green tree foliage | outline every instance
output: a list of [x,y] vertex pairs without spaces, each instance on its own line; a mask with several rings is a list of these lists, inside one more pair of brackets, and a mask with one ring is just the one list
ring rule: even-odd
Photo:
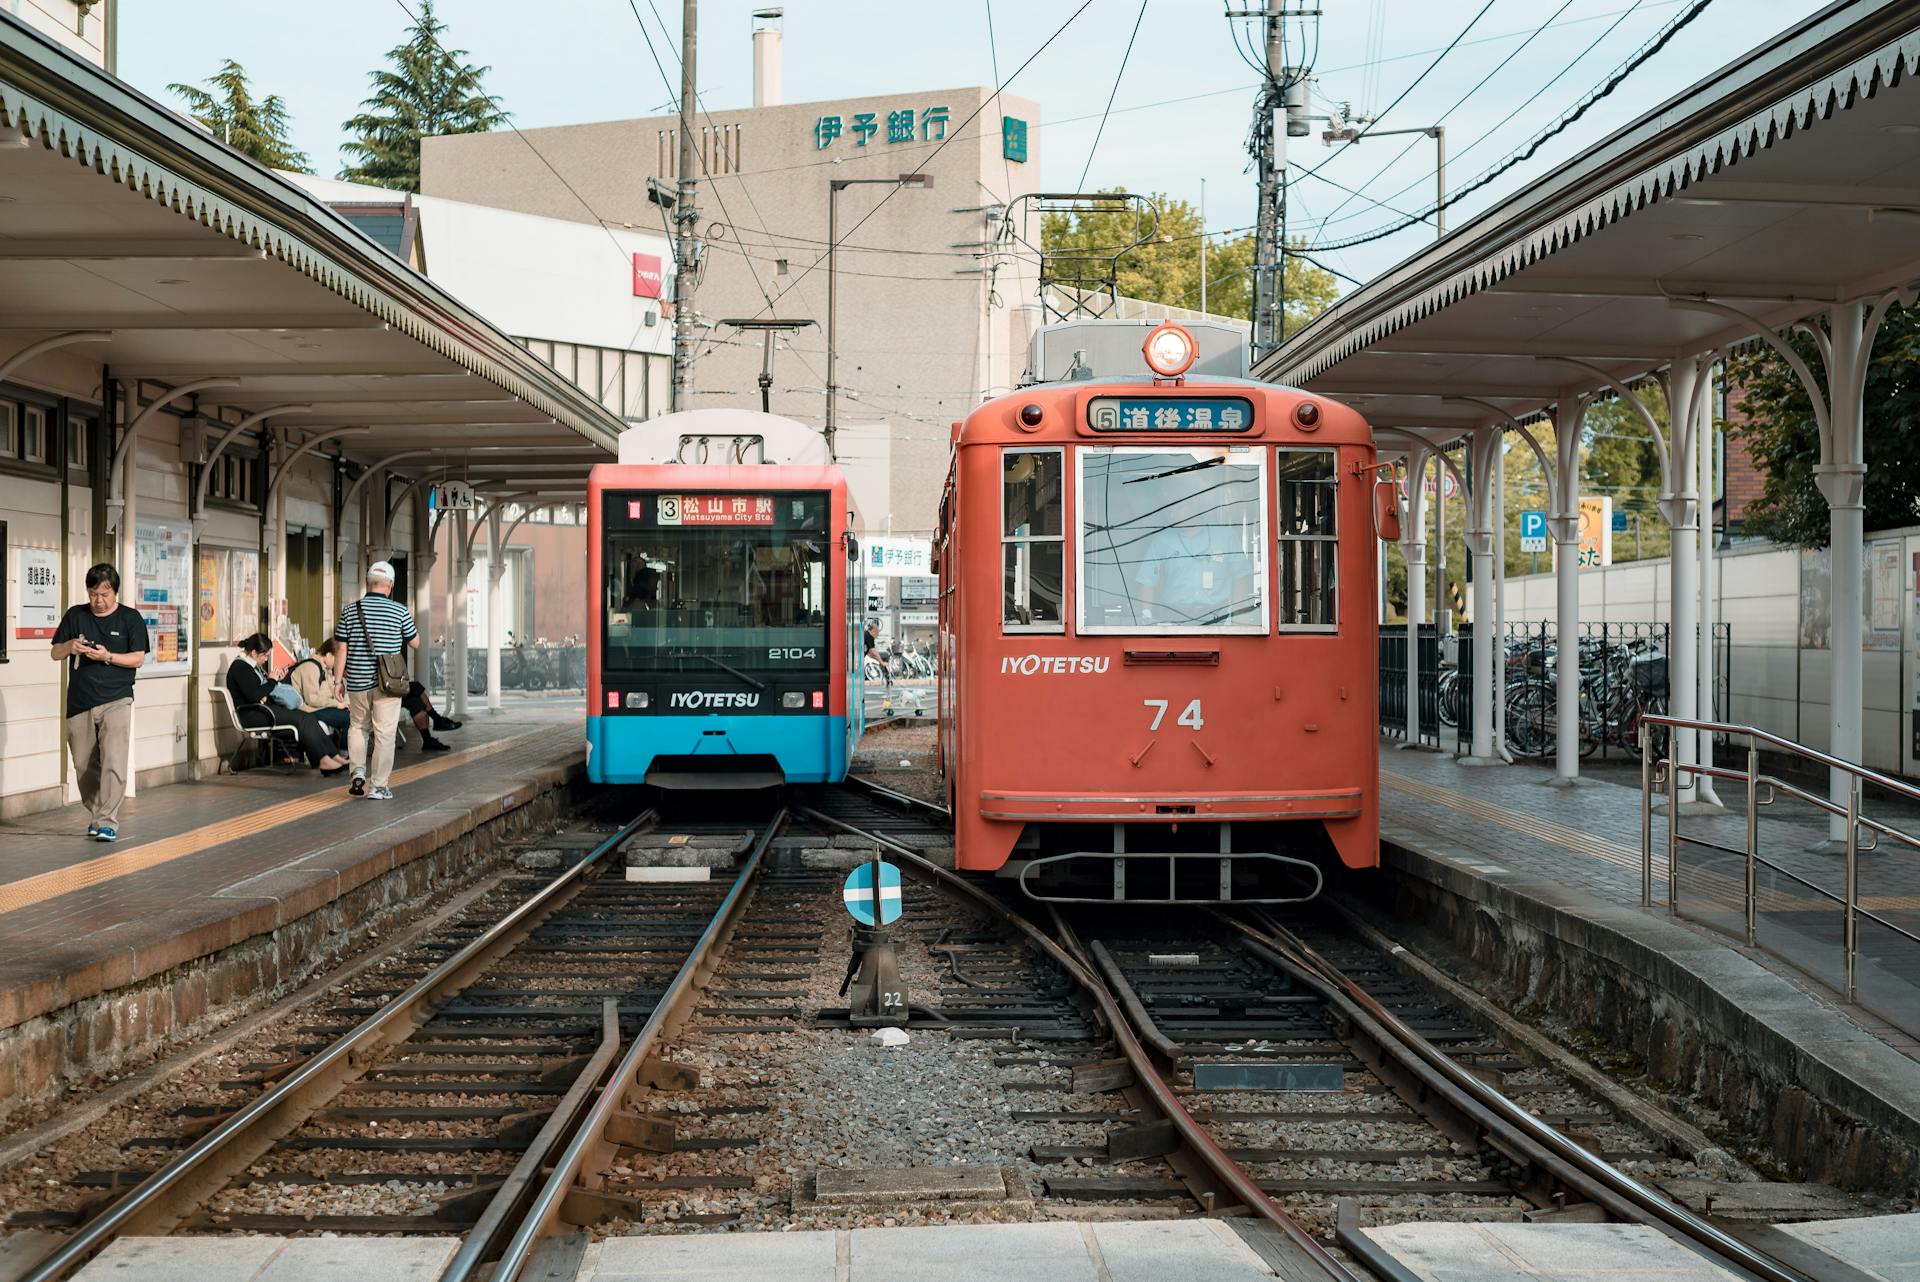
[[308,155],[292,146],[288,138],[289,118],[284,102],[277,94],[256,101],[242,66],[231,59],[225,59],[219,72],[204,82],[211,91],[183,83],[168,84],[169,91],[180,97],[191,117],[227,145],[265,167],[311,174]]
[[[1748,441],[1755,462],[1766,476],[1762,498],[1747,510],[1745,532],[1801,547],[1827,547],[1830,531],[1828,508],[1815,483],[1815,466],[1819,461],[1819,439],[1810,401],[1789,366],[1768,348],[1729,361],[1729,378],[1735,405],[1747,421],[1733,429]],[[1865,528],[1871,530],[1896,528],[1920,522],[1920,308],[1890,308],[1875,338],[1865,384]],[[1791,339],[1802,358],[1816,371],[1823,367],[1811,338],[1796,333]]]
[[419,191],[421,137],[487,131],[508,122],[509,116],[481,86],[488,68],[463,63],[467,50],[446,50],[440,35],[447,29],[435,14],[431,0],[423,0],[416,24],[408,28],[410,39],[388,52],[389,67],[370,72],[373,93],[361,103],[363,110],[341,126],[357,139],[340,147],[353,160],[339,172],[342,179],[401,190]]
[[[1160,214],[1156,225],[1144,227],[1150,238],[1125,254],[1117,264],[1117,285],[1122,296],[1188,309],[1200,308],[1201,235],[1203,228],[1197,210],[1188,202],[1157,193],[1150,197]],[[1068,255],[1062,269],[1103,273],[1105,260],[1135,239],[1136,222],[1132,206],[1117,203],[1111,208],[1089,207],[1075,212],[1045,215],[1042,226],[1042,248],[1050,255]],[[1242,317],[1250,315],[1254,237],[1249,234],[1230,239],[1213,238],[1206,249],[1207,308],[1213,315]],[[1285,272],[1285,331],[1291,334],[1333,304],[1340,290],[1333,275],[1295,255],[1287,256]]]

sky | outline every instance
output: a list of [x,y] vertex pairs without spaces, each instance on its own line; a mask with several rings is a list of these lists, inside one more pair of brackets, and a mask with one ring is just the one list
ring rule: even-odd
[[[790,103],[997,83],[1039,103],[1045,186],[1052,191],[1120,186],[1199,202],[1204,192],[1209,230],[1228,235],[1252,226],[1256,195],[1245,146],[1257,77],[1241,53],[1259,56],[1258,25],[1229,20],[1216,0],[959,0],[937,5],[903,0],[790,0],[785,6],[785,99]],[[1319,0],[1318,35],[1301,31],[1314,82],[1314,115],[1345,103],[1384,130],[1446,126],[1449,190],[1462,187],[1561,118],[1698,0]],[[340,123],[356,112],[372,71],[403,38],[419,0],[328,0],[319,5],[276,0],[243,8],[207,0],[129,0],[123,11],[119,74],[138,89],[177,107],[169,82],[202,82],[229,56],[244,65],[257,94],[279,93],[292,116],[292,138],[324,176],[339,170]],[[440,0],[446,42],[489,70],[485,83],[523,128],[632,117],[667,111],[672,97],[642,39],[643,23],[671,75],[681,5],[668,0]],[[1425,137],[1377,137],[1334,149],[1325,145],[1315,136],[1290,140],[1288,225],[1349,288],[1390,268],[1433,238],[1431,222],[1346,249],[1329,246],[1394,226],[1432,203],[1434,144]],[[1466,221],[1765,39],[1823,7],[1814,0],[1714,0],[1608,96],[1528,159],[1447,211],[1450,226]],[[751,16],[766,0],[704,0],[697,42],[702,100],[709,111],[751,105]]]

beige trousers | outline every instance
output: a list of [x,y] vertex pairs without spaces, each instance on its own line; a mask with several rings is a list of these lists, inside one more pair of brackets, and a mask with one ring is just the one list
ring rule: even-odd
[[132,698],[126,698],[93,708],[66,719],[67,744],[76,769],[81,798],[95,824],[117,828],[120,808],[125,796],[129,768]]
[[[401,698],[373,690],[350,692],[348,696],[350,717],[348,748],[353,776],[366,776],[371,787],[386,787],[389,783],[395,748],[395,733],[401,709]],[[372,737],[371,765],[369,765],[368,736],[370,730]]]

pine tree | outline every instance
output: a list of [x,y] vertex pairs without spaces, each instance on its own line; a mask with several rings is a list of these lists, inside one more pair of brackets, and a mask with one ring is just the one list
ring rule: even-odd
[[480,84],[489,67],[465,64],[466,50],[448,50],[440,37],[447,27],[435,16],[431,0],[423,0],[408,40],[388,52],[389,67],[370,72],[373,93],[361,103],[362,112],[343,123],[343,129],[358,139],[340,147],[353,161],[339,172],[342,179],[407,191],[419,190],[422,137],[486,131],[508,122],[509,116]]
[[205,82],[215,93],[184,83],[172,83],[167,88],[182,99],[190,116],[226,145],[266,167],[311,174],[308,155],[293,147],[287,136],[290,120],[283,101],[277,94],[255,101],[242,66],[228,58],[219,72]]

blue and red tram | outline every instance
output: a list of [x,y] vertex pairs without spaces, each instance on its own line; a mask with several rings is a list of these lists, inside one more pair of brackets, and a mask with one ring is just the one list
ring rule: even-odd
[[622,435],[620,463],[595,466],[588,482],[588,777],[596,783],[739,788],[842,780],[861,727],[861,629],[864,595],[846,478],[826,460],[816,432],[791,419],[749,411],[703,410],[665,416]]

